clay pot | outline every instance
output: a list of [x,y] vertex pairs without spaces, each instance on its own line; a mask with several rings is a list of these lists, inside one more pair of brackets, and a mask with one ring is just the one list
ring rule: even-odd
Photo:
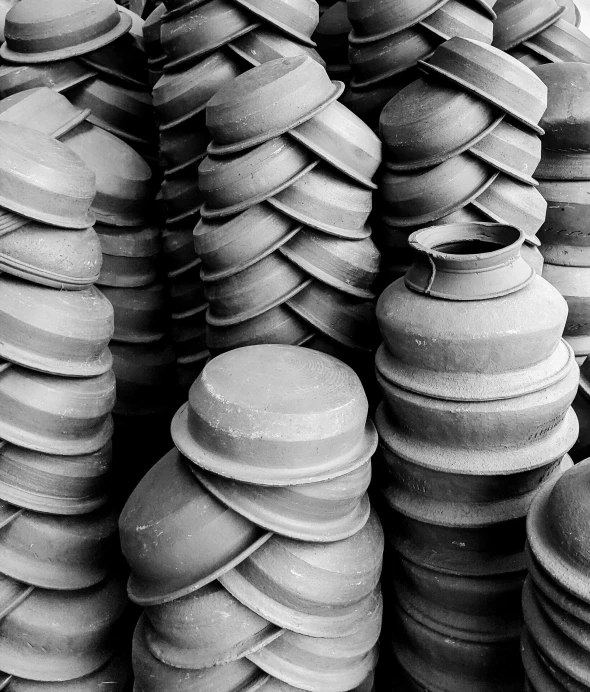
[[158,56],[162,51],[160,37],[161,24],[164,16],[168,10],[165,4],[161,2],[146,18],[143,25],[143,37],[146,50],[150,56]]
[[89,674],[70,681],[54,682],[50,683],[35,681],[11,676],[9,684],[5,689],[10,692],[95,692],[97,685],[109,684],[109,689],[113,692],[125,692],[130,676],[129,666],[122,658],[114,657],[101,668]]
[[399,3],[394,6],[375,0],[352,0],[347,3],[348,17],[353,29],[349,38],[351,44],[366,43],[390,36],[413,26],[433,13],[445,4],[445,0],[420,0],[410,3],[405,2]]
[[106,492],[112,457],[112,446],[108,443],[103,448],[92,454],[69,457],[42,454],[7,444],[0,449],[0,499],[26,509],[44,513],[64,515],[89,513],[108,502]]
[[162,284],[153,284],[149,287],[129,288],[116,288],[103,285],[100,290],[113,306],[114,316],[114,340],[127,343],[147,343],[157,341],[164,337],[168,324],[167,319],[165,293]]
[[492,43],[495,26],[494,19],[489,12],[481,12],[482,7],[475,3],[466,4],[460,0],[450,0],[438,10],[421,21],[420,25],[444,40],[448,40],[454,36],[460,36],[464,38],[478,40],[488,44]]
[[[268,680],[263,685],[260,692],[295,692],[296,688],[276,678],[268,677]],[[363,682],[363,683],[349,692],[375,692],[374,681],[374,675],[372,672]]]
[[0,269],[4,272],[25,279],[30,282],[63,290],[82,290],[95,283],[98,278],[102,261],[102,256],[99,238],[93,228],[75,232],[59,229],[30,221],[16,232],[11,232],[0,235]]
[[[367,420],[367,401],[358,378],[350,368],[323,354],[288,346],[265,345],[249,347],[221,355],[209,363],[191,389],[188,403],[177,414],[172,424],[172,434],[175,444],[192,462],[205,469],[226,477],[262,485],[295,485],[337,478],[362,466],[375,450],[375,437],[372,423]],[[307,410],[306,420],[293,429],[292,416],[299,410]],[[285,408],[286,397],[291,402],[289,415]],[[237,399],[237,391],[247,394],[244,399]],[[260,406],[260,396],[266,400],[263,411]],[[310,397],[313,390],[314,405],[310,410]],[[223,408],[216,402],[225,399]],[[256,410],[255,420],[249,412]]]
[[171,129],[160,132],[160,153],[165,160],[167,167],[165,173],[167,177],[185,171],[205,158],[210,138],[205,126],[205,114],[201,113]]
[[255,17],[227,0],[208,0],[188,12],[164,21],[161,27],[161,45],[168,58],[165,68],[165,72],[181,69],[195,62],[199,58],[228,43],[234,39],[258,27]]
[[94,217],[89,210],[95,191],[94,174],[75,153],[62,144],[39,132],[7,122],[0,122],[0,141],[2,145],[2,154],[0,158],[0,181],[2,185],[0,204],[3,208],[50,225],[68,228],[86,228],[92,225]]
[[565,9],[557,4],[552,0],[504,0],[499,8],[497,19],[494,23],[494,45],[500,49],[506,51],[519,45],[528,39],[538,34],[556,22],[560,16],[564,14]]
[[456,211],[475,200],[491,186],[499,174],[474,157],[467,154],[460,154],[433,168],[419,171],[396,172],[389,170],[384,171],[381,180],[380,190],[388,222],[398,226],[414,226],[431,222]]
[[133,492],[123,510],[119,523],[122,551],[133,571],[128,586],[129,596],[133,602],[147,606],[169,602],[196,591],[215,580],[222,573],[231,569],[269,539],[270,534],[263,532],[247,520],[221,504],[203,488],[191,474],[178,450],[172,450],[147,473]]
[[590,241],[587,231],[586,221],[588,212],[587,203],[590,186],[586,181],[557,181],[541,181],[539,189],[547,203],[547,213],[545,222],[539,232],[539,239],[542,243],[543,253],[549,263],[557,265],[573,267],[590,267],[590,259],[587,248]]
[[116,538],[116,512],[104,508],[91,513],[77,516],[59,516],[34,512],[24,512],[0,529],[0,554],[2,562],[2,573],[22,582],[46,589],[67,591],[86,588],[102,581],[112,568]]
[[107,224],[119,226],[138,226],[146,223],[149,209],[148,204],[152,198],[152,172],[144,160],[130,147],[113,135],[98,127],[85,123],[66,135],[61,141],[77,154],[96,175],[96,195],[92,203],[92,209],[98,221]]
[[541,80],[517,60],[498,49],[480,42],[458,37],[454,37],[437,49],[428,63],[419,62],[429,74],[439,75],[461,86],[512,116],[532,129],[539,134],[544,134],[538,124],[547,106],[547,91]]
[[557,4],[565,8],[565,12],[562,16],[562,20],[566,21],[577,27],[580,25],[581,18],[579,14],[579,10],[573,0],[557,0]]
[[304,55],[274,60],[259,66],[230,81],[219,89],[207,103],[206,114],[207,127],[214,141],[209,147],[209,153],[219,155],[234,153],[263,143],[284,133],[305,122],[324,109],[342,93],[344,85],[332,84],[325,70],[309,56]]
[[139,229],[132,229],[96,224],[95,229],[100,239],[103,255],[103,261],[100,276],[96,284],[101,285],[120,287],[133,287],[149,285],[157,279],[158,273],[158,257],[161,245],[158,227],[147,227]]
[[200,214],[205,218],[216,218],[237,213],[266,200],[290,186],[318,164],[309,151],[285,136],[281,136],[264,143],[253,149],[226,157],[207,156],[200,165],[198,183],[205,201]]
[[105,75],[107,79],[112,78],[132,88],[146,89],[147,83],[147,67],[146,63],[147,57],[140,40],[131,33],[121,37],[109,45],[81,56],[80,61],[96,71],[100,74]]
[[207,351],[206,336],[205,310],[181,317],[172,317],[172,323],[171,334],[175,352],[179,358],[185,358]]
[[558,686],[558,681],[565,685],[570,685],[569,689],[575,689],[576,682],[570,676],[556,668],[541,652],[536,646],[530,635],[528,630],[525,626],[521,640],[521,651],[526,674],[525,683],[525,692],[539,692],[544,689],[547,692],[558,692],[562,689],[568,688]]
[[119,11],[114,1],[108,0],[84,0],[74,3],[69,0],[59,0],[53,3],[50,12],[41,0],[26,0],[24,5],[19,3],[7,13],[5,25],[5,34],[6,42],[0,50],[1,57],[6,60],[18,63],[39,63],[56,61],[84,54],[102,47],[112,42],[129,31],[132,23],[131,17]]
[[297,41],[312,46],[316,44],[310,39],[319,22],[319,8],[316,3],[311,0],[290,0],[286,2],[278,0],[236,0],[241,6],[261,19],[270,24]]
[[321,56],[312,48],[306,45],[290,39],[282,33],[264,25],[234,40],[226,46],[251,65],[256,66],[283,57],[292,57],[302,55],[308,55],[325,68],[325,63]]
[[365,225],[372,208],[372,191],[352,181],[341,173],[322,163],[293,182],[287,187],[268,199],[268,203],[286,215],[310,227],[341,238],[360,240],[370,235],[370,228]]
[[293,632],[313,637],[345,637],[362,629],[364,621],[379,608],[381,597],[378,583],[381,570],[383,540],[381,527],[375,513],[371,513],[368,524],[359,532],[346,540],[325,544],[319,552],[316,544],[297,541],[275,535],[269,542],[234,569],[220,577],[223,586],[242,603],[266,619]]
[[198,264],[200,260],[195,251],[195,247],[193,237],[193,226],[191,222],[186,227],[170,230],[164,230],[162,233],[162,239],[164,254],[164,259],[167,271],[167,275],[172,278],[180,274]]
[[547,64],[549,61],[544,58],[523,45],[521,45],[508,51],[508,54],[517,59],[532,70],[537,66]]
[[3,439],[25,448],[50,454],[75,455],[92,453],[105,445],[112,435],[112,422],[109,415],[115,400],[115,380],[112,370],[97,377],[81,379],[59,377],[38,373],[16,366],[8,366],[0,374],[0,399],[5,402],[6,414],[0,423],[0,434]]
[[203,368],[210,359],[210,354],[207,349],[193,355],[178,357],[176,363],[176,371],[178,387],[184,399],[187,397],[191,386],[202,371]]
[[45,63],[38,65],[0,65],[0,97],[4,98],[24,90],[42,87],[47,87],[60,93],[95,76],[96,72],[84,65],[74,60],[65,60],[52,63]]
[[568,62],[575,62],[586,63],[590,58],[590,40],[586,34],[568,22],[563,17],[540,33],[528,39],[523,45],[529,50],[546,61],[555,63]]
[[290,136],[325,161],[354,180],[375,190],[376,186],[371,180],[381,163],[381,141],[358,117],[339,102],[334,102],[311,119],[290,131]]
[[204,285],[200,278],[200,265],[197,265],[192,268],[177,276],[167,282],[168,302],[172,315],[179,316],[199,310],[205,309],[203,307],[206,303],[204,292]]
[[346,3],[345,0],[339,0],[330,7],[321,15],[319,23],[313,36],[323,57],[331,64],[340,64],[348,62],[348,36],[352,29],[352,27],[348,19]]
[[183,166],[182,170],[172,175],[167,174],[161,187],[161,194],[167,208],[167,224],[175,224],[189,218],[198,213],[203,201],[203,197],[200,193],[198,184],[197,173],[200,161],[188,166]]

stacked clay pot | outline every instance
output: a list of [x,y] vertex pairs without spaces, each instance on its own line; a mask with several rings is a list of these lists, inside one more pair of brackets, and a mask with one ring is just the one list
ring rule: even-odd
[[61,684],[87,692],[107,683],[122,692],[127,678],[126,666],[114,658],[119,643],[116,630],[126,605],[124,581],[115,571],[117,550],[116,519],[109,483],[112,464],[112,410],[115,400],[115,378],[108,344],[113,334],[113,307],[95,286],[101,266],[101,252],[91,205],[96,191],[94,173],[66,146],[44,133],[5,121],[0,113],[0,325],[0,397],[3,411],[0,422],[0,664],[3,690],[31,690]]
[[526,551],[529,573],[523,592],[523,605],[525,626],[522,637],[522,655],[526,676],[526,692],[559,692],[573,690],[584,692],[590,689],[590,654],[588,644],[588,631],[590,624],[590,593],[588,587],[588,574],[590,559],[587,534],[588,520],[588,494],[590,478],[590,460],[585,460],[556,480],[551,480],[539,492],[532,503],[527,521],[527,546]]
[[420,76],[418,62],[428,59],[441,44],[456,36],[480,41],[488,45],[492,43],[495,14],[493,0],[399,0],[393,3],[376,0],[347,0],[348,17],[353,30],[349,33],[349,47],[348,58],[352,74],[352,82],[342,101],[376,130],[381,109],[395,94]]
[[414,253],[407,243],[408,236],[418,228],[456,222],[496,222],[514,226],[525,233],[527,243],[522,252],[539,272],[542,268],[542,258],[536,247],[539,243],[535,236],[545,219],[546,203],[533,176],[541,157],[540,120],[547,106],[547,87],[529,68],[500,50],[477,41],[455,37],[438,48],[429,61],[421,63],[425,74],[395,95],[384,108],[380,118],[380,134],[383,141],[385,166],[380,182],[380,200],[374,224],[376,240],[383,254],[383,286],[402,276],[412,263]]
[[323,13],[313,37],[317,45],[317,51],[326,63],[326,69],[331,79],[342,81],[348,88],[351,78],[351,71],[348,59],[348,36],[352,29],[351,25],[348,19],[346,0],[339,0]]
[[127,589],[131,600],[145,609],[134,634],[133,653],[136,692],[167,692],[171,690],[260,690],[264,692],[372,692],[382,614],[380,579],[384,533],[366,495],[378,436],[368,416],[368,402],[358,378],[348,366],[326,354],[284,345],[257,345],[234,350],[209,361],[191,388],[188,401],[177,413],[172,424],[173,448],[142,480],[125,506],[119,522],[122,548],[132,570]]
[[571,346],[561,338],[568,308],[562,296],[519,255],[525,233],[502,224],[448,224],[416,231],[409,239],[417,258],[407,274],[390,285],[379,298],[377,316],[384,341],[376,356],[377,378],[384,397],[375,417],[379,436],[380,512],[386,536],[386,574],[384,578],[387,632],[386,655],[397,658],[408,686],[396,687],[385,665],[382,690],[425,690],[429,692],[521,692],[522,676],[519,647],[521,624],[520,594],[526,572],[524,551],[526,514],[535,491],[573,464],[566,454],[575,441],[579,427],[571,405],[578,385],[579,371]]

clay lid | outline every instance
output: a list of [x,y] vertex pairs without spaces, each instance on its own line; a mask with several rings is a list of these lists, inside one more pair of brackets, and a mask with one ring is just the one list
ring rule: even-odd
[[367,419],[367,401],[359,379],[352,370],[329,356],[288,346],[267,345],[248,347],[219,356],[209,363],[191,389],[188,404],[182,407],[171,424],[174,442],[193,463],[223,476],[258,484],[283,486],[336,478],[361,466],[374,451],[375,437],[373,426]]
[[446,0],[416,0],[410,3],[405,2],[396,4],[384,3],[379,0],[349,0],[347,3],[348,17],[353,29],[349,38],[351,44],[372,42],[392,35],[413,26],[433,13],[445,4]]
[[152,199],[152,171],[144,160],[129,146],[113,135],[85,122],[63,138],[63,142],[84,160],[87,166],[93,170],[96,176],[96,195],[92,203],[92,210],[96,215],[97,220],[103,223],[120,226],[138,226],[147,222],[149,214],[149,204]]
[[126,606],[124,583],[121,578],[112,578],[95,587],[66,593],[41,589],[35,589],[27,599],[0,622],[0,658],[2,669],[14,675],[40,681],[68,680],[88,675],[101,667],[112,657],[116,624]]
[[209,152],[215,154],[228,154],[258,145],[282,134],[308,120],[325,108],[343,92],[343,85],[331,83],[326,71],[308,55],[276,59],[249,70],[220,88],[207,103],[206,116],[207,127],[214,141],[209,148]]
[[282,33],[273,29],[266,24],[257,29],[249,32],[227,44],[227,47],[241,57],[251,65],[256,66],[281,57],[292,57],[300,55],[308,55],[325,68],[325,62],[318,52],[309,46],[290,39]]
[[0,270],[31,282],[64,290],[79,290],[87,287],[97,281],[102,261],[102,256],[99,238],[93,228],[74,232],[67,229],[59,229],[30,221],[15,232],[10,232],[0,235]]
[[130,86],[141,89],[145,88],[147,84],[147,56],[140,40],[131,33],[119,38],[112,43],[100,49],[85,54],[80,58],[81,62],[100,73]]
[[585,33],[562,18],[547,28],[542,32],[528,39],[522,46],[543,62],[573,62],[586,63],[590,58],[590,39]]
[[226,589],[245,605],[266,619],[288,630],[313,637],[344,637],[359,631],[363,622],[380,602],[379,582],[383,548],[383,533],[377,516],[373,511],[365,527],[349,539],[321,545],[297,541],[277,535],[235,569],[221,576],[220,580]]
[[560,6],[553,0],[503,0],[497,7],[497,18],[494,24],[494,45],[500,49],[506,51],[519,45],[528,39],[536,35],[556,22],[565,13],[565,8]]
[[60,137],[71,130],[90,115],[90,109],[82,110],[71,104],[68,99],[49,87],[37,87],[32,89],[28,89],[3,99],[0,105],[0,119],[33,129],[56,138]]
[[74,455],[92,453],[105,445],[112,435],[112,421],[109,414],[115,402],[115,378],[112,370],[97,377],[77,379],[39,373],[14,365],[4,369],[0,374],[0,400],[6,408],[6,414],[0,422],[0,436],[5,440],[32,450],[53,454]]
[[84,54],[105,46],[129,31],[132,23],[131,17],[119,11],[114,0],[56,0],[49,5],[42,0],[22,0],[6,15],[5,32],[6,43],[0,48],[0,56],[6,60],[18,63],[39,63],[60,60]]
[[95,220],[90,208],[96,190],[94,173],[85,165],[84,161],[67,147],[48,136],[27,128],[7,122],[0,122],[0,206],[11,211],[51,225],[69,228],[88,228]]
[[4,98],[23,90],[45,86],[60,93],[67,90],[80,83],[95,76],[96,72],[74,60],[66,60],[53,63],[46,63],[38,65],[0,65],[0,97]]
[[93,286],[76,291],[58,291],[3,274],[0,278],[0,330],[4,334],[0,341],[0,357],[31,369],[52,374],[74,377],[90,377],[105,373],[111,368],[112,358],[107,346],[113,334],[113,309],[108,300]]
[[151,286],[134,288],[123,288],[102,286],[100,290],[113,306],[114,314],[114,332],[113,339],[127,343],[143,343],[157,341],[165,336],[168,325],[165,290],[162,284],[152,284]]
[[313,0],[235,0],[242,6],[255,15],[301,43],[315,47],[315,43],[310,39],[319,22],[319,5]]
[[129,598],[136,603],[146,606],[169,602],[196,591],[212,581],[244,559],[270,537],[241,516],[222,505],[205,490],[191,474],[179,452],[174,448],[146,474],[127,501],[119,521],[122,551],[132,569],[128,587]]

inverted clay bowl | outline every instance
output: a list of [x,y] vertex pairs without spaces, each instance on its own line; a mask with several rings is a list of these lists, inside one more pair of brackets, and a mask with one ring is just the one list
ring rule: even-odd
[[242,211],[271,197],[292,184],[317,164],[317,160],[310,152],[284,135],[273,139],[245,152],[222,157],[209,155],[200,165],[198,181],[200,190],[206,202],[200,211],[203,218],[213,218],[230,215]]
[[198,310],[202,310],[206,302],[204,292],[204,284],[200,277],[200,264],[173,278],[167,282],[168,301],[169,307],[173,315],[181,315]]
[[128,586],[129,597],[138,604],[148,606],[169,602],[196,591],[212,581],[244,559],[271,536],[220,503],[204,489],[192,475],[178,451],[173,449],[150,470],[135,489],[124,508],[119,523],[122,549],[132,571]]
[[69,590],[85,588],[100,582],[112,568],[113,552],[116,541],[116,512],[103,508],[92,513],[78,516],[60,516],[30,512],[24,512],[0,530],[0,554],[2,561],[2,572],[14,579],[42,588],[56,590]]
[[0,357],[31,369],[52,374],[76,377],[90,377],[107,372],[113,363],[107,345],[113,334],[113,310],[111,304],[94,286],[78,291],[57,291],[36,285],[17,278],[5,275],[0,277]]
[[[336,478],[363,465],[374,451],[375,439],[372,423],[367,420],[367,401],[358,378],[352,370],[329,356],[289,346],[268,345],[249,347],[221,355],[209,362],[191,389],[188,404],[180,409],[172,423],[172,436],[179,449],[195,464],[223,476],[261,485],[292,485]],[[301,411],[306,411],[305,420],[301,419]]]
[[530,38],[523,44],[524,48],[543,61],[556,63],[565,62],[573,62],[586,63],[590,57],[590,38],[582,31],[562,18],[542,32]]
[[523,44],[506,52],[510,55],[517,59],[531,69],[533,69],[538,66],[546,64],[551,61],[544,58],[540,55],[527,48]]
[[0,119],[33,129],[53,137],[58,138],[72,129],[87,118],[90,113],[90,109],[81,109],[72,104],[66,97],[47,87],[37,87],[32,89],[28,89],[3,99],[0,108]]
[[83,160],[96,175],[96,195],[92,203],[92,209],[98,221],[108,224],[122,226],[138,226],[147,221],[148,205],[152,198],[151,171],[146,162],[129,146],[115,136],[86,122],[61,140]]
[[135,228],[131,229],[97,224],[95,227],[100,239],[103,251],[103,261],[99,278],[96,283],[101,286],[130,287],[146,286],[154,282],[158,278],[160,238],[159,231],[156,227]]
[[308,45],[293,40],[282,33],[266,25],[264,25],[234,40],[226,46],[251,65],[256,66],[283,57],[292,57],[300,55],[308,55],[325,68],[325,63],[319,53]]
[[586,231],[586,222],[588,211],[588,196],[590,189],[589,181],[549,181],[541,180],[539,187],[540,191],[547,203],[547,212],[545,221],[539,232],[539,239],[543,245],[543,252],[549,262],[556,265],[585,267],[589,266],[588,250],[589,239]]
[[23,4],[18,4],[6,15],[5,32],[6,42],[1,49],[0,54],[5,60],[17,63],[39,63],[56,61],[84,54],[105,46],[129,31],[132,23],[131,17],[121,12],[113,0],[86,0],[74,3],[69,0],[59,0],[48,6],[40,0],[28,0]]
[[517,46],[555,23],[565,10],[552,0],[503,0],[497,7],[497,19],[494,23],[494,46],[506,51]]
[[145,639],[150,652],[162,662],[177,668],[194,669],[210,668],[238,660],[264,646],[282,635],[282,631],[244,606],[226,591],[219,582],[214,581],[196,592],[166,604],[149,607],[145,610],[146,619],[144,623]]
[[348,36],[352,28],[348,19],[347,8],[345,0],[339,0],[323,12],[313,37],[317,44],[319,50],[329,64],[347,63],[348,41]]
[[152,284],[151,286],[134,288],[120,288],[103,286],[100,290],[113,306],[114,316],[114,332],[113,339],[127,343],[146,343],[156,341],[164,337],[168,325],[166,307],[166,295],[162,284]]
[[172,317],[171,328],[171,334],[175,352],[178,357],[185,358],[204,351],[207,349],[206,340],[206,330],[205,311],[198,311],[194,314],[190,314],[180,317]]
[[322,163],[270,198],[267,202],[279,211],[308,226],[338,237],[359,240],[370,236],[370,229],[366,223],[372,208],[372,194],[370,189],[353,181],[345,175]]
[[86,165],[83,160],[66,146],[46,135],[8,122],[0,122],[0,140],[2,151],[0,158],[0,179],[2,190],[0,197],[0,206],[11,211],[48,224],[67,228],[82,229],[91,226],[95,219],[89,208],[95,193],[95,175]]
[[137,37],[131,33],[121,37],[112,43],[102,48],[86,53],[80,58],[81,62],[96,70],[99,74],[103,74],[107,79],[111,77],[131,88],[146,88],[147,82],[147,57],[146,53]]
[[192,164],[185,166],[175,174],[167,174],[161,186],[161,192],[162,198],[166,205],[168,226],[189,219],[198,212],[203,202],[203,196],[199,193],[198,174],[199,160]]
[[210,137],[205,124],[205,114],[202,112],[169,129],[160,128],[159,143],[159,150],[166,164],[166,175],[173,175],[203,159],[206,155]]
[[74,60],[65,60],[52,63],[45,63],[38,65],[0,65],[0,97],[4,98],[24,90],[41,87],[47,87],[60,93],[67,90],[80,83],[95,76],[96,72],[84,65]]
[[112,370],[97,377],[79,379],[60,377],[35,372],[16,366],[11,366],[0,373],[0,398],[6,408],[6,414],[0,424],[0,434],[3,439],[23,447],[40,452],[73,455],[92,453],[105,445],[112,435],[112,422],[109,414],[115,401],[115,380]]
[[0,499],[24,508],[39,512],[64,515],[89,513],[107,502],[106,492],[112,456],[112,445],[108,443],[94,454],[65,457],[58,455],[46,455],[9,444],[0,449]]
[[186,225],[172,230],[164,230],[161,236],[163,245],[164,259],[168,276],[171,278],[182,273],[200,262],[195,250],[193,235],[194,224],[191,222]]
[[420,25],[444,40],[448,40],[454,36],[461,36],[465,38],[479,40],[488,44],[492,43],[495,26],[494,22],[490,14],[481,11],[482,7],[475,3],[465,3],[460,0],[450,0],[438,10],[424,19]]
[[547,90],[539,78],[518,60],[498,49],[478,41],[455,37],[438,48],[428,63],[420,63],[424,70],[431,74],[439,75],[461,86],[512,116],[538,133],[543,135],[543,131],[538,124],[547,106]]
[[48,683],[11,676],[9,686],[5,688],[7,692],[42,692],[51,690],[51,692],[92,692],[107,684],[112,692],[125,692],[130,676],[129,664],[123,659],[115,656],[103,666],[97,670],[87,675],[66,681]]
[[102,263],[102,256],[99,238],[93,228],[74,232],[70,230],[57,228],[34,222],[31,222],[17,230],[0,236],[0,270],[34,283],[63,290],[80,290],[86,288],[97,281]]
[[315,544],[275,536],[264,546],[235,569],[221,576],[220,581],[239,601],[266,619],[281,627],[312,637],[344,637],[360,630],[363,622],[380,602],[379,582],[383,545],[383,534],[376,514],[372,513],[365,527],[351,538],[323,545],[320,552]]
[[337,84],[333,85],[323,67],[309,56],[296,56],[289,58],[279,58],[249,70],[220,88],[207,104],[206,115],[207,127],[214,141],[208,150],[212,153],[221,154],[236,152],[262,143],[284,133],[311,118],[339,96],[343,89]]
[[239,4],[265,22],[270,24],[297,41],[312,46],[316,45],[310,38],[319,23],[319,6],[312,0],[290,0],[286,2],[278,0],[237,0]]

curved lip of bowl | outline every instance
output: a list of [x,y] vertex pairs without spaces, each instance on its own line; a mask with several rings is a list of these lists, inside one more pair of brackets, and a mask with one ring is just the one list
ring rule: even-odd
[[150,582],[140,580],[132,572],[129,578],[127,590],[130,600],[138,605],[145,606],[157,605],[169,602],[192,593],[215,580],[234,568],[265,543],[273,536],[272,532],[266,532],[229,562],[209,575],[197,581],[182,585],[171,585],[169,590],[162,588],[162,584],[156,585]]
[[33,64],[38,63],[51,62],[74,57],[102,48],[130,31],[132,26],[132,17],[117,8],[119,15],[119,21],[118,25],[105,34],[101,36],[74,46],[36,53],[22,53],[9,49],[6,42],[0,46],[0,56],[9,62],[21,64]]
[[148,145],[151,143],[148,139],[144,139],[114,126],[105,120],[94,114],[91,114],[88,118],[89,122],[97,126],[118,137],[126,143],[132,142],[139,145]]
[[191,0],[182,6],[177,8],[173,10],[168,10],[162,15],[161,22],[166,22],[171,20],[186,13],[191,10],[207,2],[207,0]]
[[82,217],[76,219],[69,216],[64,217],[39,210],[31,209],[25,204],[6,198],[0,193],[0,207],[28,218],[40,221],[49,225],[63,228],[84,230],[94,225],[96,219],[92,208]]
[[487,154],[479,152],[469,148],[469,153],[499,171],[526,184],[533,186],[538,186],[538,181],[532,176],[527,175],[515,167],[508,165],[504,162],[492,157]]
[[137,227],[145,224],[149,221],[146,216],[137,212],[129,212],[124,210],[112,212],[103,212],[91,206],[91,210],[96,218],[96,221],[108,225],[120,227]]
[[551,150],[544,147],[542,158],[534,174],[541,180],[557,180],[562,182],[571,181],[587,181],[590,177],[589,173],[590,169],[590,151],[574,150]]
[[283,32],[290,36],[295,38],[299,42],[311,47],[316,47],[316,43],[308,36],[291,28],[289,25],[282,22],[272,15],[262,11],[250,2],[246,0],[234,0],[240,5],[244,7],[253,14],[263,19],[270,24],[278,28]]
[[123,71],[97,64],[88,59],[87,55],[83,55],[78,58],[80,62],[96,71],[99,75],[101,74],[115,78],[123,82],[130,87],[143,90],[146,88],[146,83],[136,79]]
[[540,24],[530,29],[513,41],[504,46],[500,49],[506,52],[518,47],[526,41],[532,38],[554,24],[566,11],[566,6],[558,6],[551,16],[547,18]]
[[350,457],[339,457],[331,460],[318,472],[317,463],[305,468],[284,470],[268,467],[252,468],[240,462],[217,455],[199,446],[190,435],[188,431],[188,401],[178,411],[172,420],[171,431],[173,441],[184,456],[192,463],[220,476],[249,483],[267,486],[280,486],[299,485],[338,478],[359,468],[374,454],[377,444],[377,434],[373,422],[367,417],[363,439]]
[[58,139],[69,132],[73,129],[79,124],[87,119],[91,113],[91,109],[87,108],[79,111],[79,112],[67,122],[62,124],[56,131],[51,134],[52,138]]
[[165,178],[183,171],[198,162],[205,158],[208,154],[204,153],[196,156],[179,165],[164,170],[164,176]]
[[24,489],[12,486],[0,481],[0,500],[13,504],[24,509],[42,513],[71,516],[90,513],[106,504],[110,497],[104,492],[93,497],[79,498],[65,498],[43,495]]
[[264,133],[243,141],[226,145],[218,144],[212,141],[207,148],[207,153],[215,155],[223,155],[235,153],[256,146],[281,135],[306,122],[322,111],[341,96],[345,87],[344,83],[340,81],[332,81],[333,89],[331,94],[320,104],[307,114],[303,115],[294,122],[288,126],[265,131]]
[[12,275],[16,275],[23,279],[62,290],[81,290],[88,287],[96,282],[100,276],[99,272],[91,277],[85,278],[72,277],[58,274],[24,263],[0,252],[0,269]]

